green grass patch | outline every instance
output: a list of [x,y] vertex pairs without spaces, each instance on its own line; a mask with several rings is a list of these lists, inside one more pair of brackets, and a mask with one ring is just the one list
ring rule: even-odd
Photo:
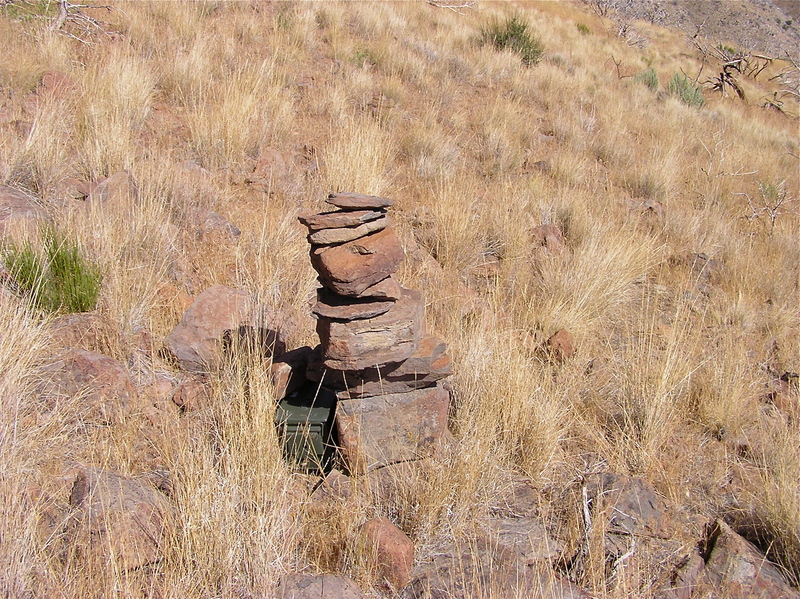
[[515,15],[506,19],[503,23],[494,18],[481,32],[481,44],[492,44],[497,50],[510,50],[519,55],[526,66],[537,64],[541,59],[544,49],[540,39],[532,32],[528,23],[519,16]]
[[40,251],[28,243],[20,247],[12,246],[6,251],[5,264],[16,290],[28,299],[36,309],[53,313],[87,312],[96,307],[103,276],[98,267],[86,259],[78,246],[53,229],[47,229],[44,234],[44,248]]
[[705,102],[700,86],[694,82],[685,75],[676,72],[666,88],[668,94],[678,97],[684,104],[699,108],[703,106]]
[[659,82],[656,71],[651,66],[643,71],[635,75],[632,79],[636,82],[644,85],[653,91],[657,90]]
[[591,29],[586,25],[582,23],[576,23],[576,27],[579,32],[583,35],[587,35],[591,34]]

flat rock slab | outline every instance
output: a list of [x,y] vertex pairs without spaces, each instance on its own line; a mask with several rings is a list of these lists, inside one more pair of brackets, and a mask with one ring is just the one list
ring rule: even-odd
[[424,301],[421,293],[413,290],[404,290],[403,295],[387,313],[372,318],[342,322],[320,317],[317,322],[317,330],[322,346],[324,365],[329,368],[340,370],[360,370],[392,362],[399,362],[412,356],[417,349],[423,333],[424,321]]
[[447,431],[447,419],[449,404],[449,393],[440,386],[407,393],[390,394],[362,399],[339,400],[335,416],[339,434],[339,445],[350,473],[362,473],[400,461],[418,459],[431,454],[436,444]]
[[526,557],[489,536],[470,540],[459,540],[434,555],[430,561],[420,563],[415,570],[413,580],[400,595],[403,599],[452,599],[466,597],[523,597],[557,599],[591,599],[589,594],[551,570],[548,564],[540,562],[532,567]]
[[311,247],[311,262],[326,287],[341,295],[358,296],[371,286],[396,272],[404,257],[402,245],[391,228],[387,228],[380,231],[350,242],[335,246]]
[[361,319],[373,318],[389,311],[395,304],[394,300],[386,300],[374,298],[355,298],[337,295],[321,287],[317,292],[318,301],[312,309],[313,313],[318,316],[335,320],[347,321]]
[[386,210],[369,210],[347,211],[338,210],[336,211],[314,214],[315,215],[298,216],[298,220],[312,231],[316,231],[324,229],[332,229],[346,227],[356,227],[370,221],[373,221],[382,217],[386,214]]
[[378,209],[392,206],[394,202],[388,199],[376,196],[367,195],[350,192],[342,192],[340,193],[331,193],[326,200],[326,202],[339,208],[346,210]]
[[295,573],[286,575],[281,578],[274,594],[269,596],[278,599],[367,599],[353,580],[341,575],[326,574],[320,575],[312,575]]
[[359,239],[369,234],[385,229],[388,225],[389,221],[388,217],[383,217],[378,219],[369,221],[358,226],[350,227],[328,229],[324,229],[311,233],[308,237],[308,241],[314,245],[331,245],[340,244]]
[[449,356],[446,352],[446,344],[437,337],[425,335],[420,342],[417,351],[405,361],[398,363],[390,363],[378,368],[368,368],[358,371],[346,371],[326,369],[322,361],[321,347],[312,354],[306,375],[309,379],[317,382],[324,381],[324,386],[337,392],[338,399],[345,399],[374,396],[386,393],[402,393],[432,386],[438,381],[452,374],[452,364]]
[[402,288],[396,278],[392,275],[370,286],[360,293],[350,297],[359,298],[370,298],[396,300],[402,296]]

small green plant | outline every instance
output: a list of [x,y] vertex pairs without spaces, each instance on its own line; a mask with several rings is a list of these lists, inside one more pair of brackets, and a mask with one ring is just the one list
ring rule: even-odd
[[96,306],[102,280],[102,275],[98,267],[85,259],[78,246],[53,229],[49,229],[44,232],[44,251],[37,251],[29,242],[21,247],[11,246],[5,255],[5,263],[15,287],[21,294],[29,298],[35,308],[49,312],[83,312],[93,310]]
[[497,19],[492,20],[489,25],[481,30],[481,44],[491,44],[498,50],[510,50],[520,55],[523,63],[528,66],[538,63],[541,59],[544,49],[540,40],[534,33],[530,31],[530,26],[520,16],[514,15],[501,24]]
[[586,35],[591,34],[591,29],[586,25],[582,23],[577,23],[576,26],[577,30],[583,35]]
[[355,64],[358,68],[362,68],[366,65],[372,66],[378,64],[378,60],[375,54],[368,48],[362,47],[357,47],[354,51],[350,59],[351,62]]
[[686,105],[699,108],[703,106],[705,101],[699,86],[685,75],[680,73],[676,73],[670,81],[667,87],[667,92],[671,95],[676,96]]
[[633,79],[635,82],[643,84],[651,90],[654,91],[658,88],[658,79],[656,71],[651,66],[643,71],[635,75]]

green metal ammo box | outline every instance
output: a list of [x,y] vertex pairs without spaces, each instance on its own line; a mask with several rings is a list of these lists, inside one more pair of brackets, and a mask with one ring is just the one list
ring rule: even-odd
[[332,437],[336,400],[335,393],[314,383],[308,382],[279,402],[275,416],[275,422],[282,445],[284,457],[287,461],[306,471],[317,471],[326,469],[333,454],[334,447]]

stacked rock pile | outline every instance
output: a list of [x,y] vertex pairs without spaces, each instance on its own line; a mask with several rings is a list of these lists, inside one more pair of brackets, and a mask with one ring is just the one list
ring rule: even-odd
[[389,199],[353,193],[336,193],[326,199],[336,210],[298,218],[309,230],[312,265],[318,273],[321,285],[313,311],[321,344],[313,351],[307,370],[307,378],[335,392],[338,399],[336,414],[340,448],[350,472],[362,472],[378,466],[419,457],[426,454],[446,432],[449,394],[442,386],[442,379],[451,374],[451,363],[443,341],[425,333],[424,300],[420,292],[402,287],[394,275],[404,259],[403,246],[391,228],[387,208],[393,204]]

